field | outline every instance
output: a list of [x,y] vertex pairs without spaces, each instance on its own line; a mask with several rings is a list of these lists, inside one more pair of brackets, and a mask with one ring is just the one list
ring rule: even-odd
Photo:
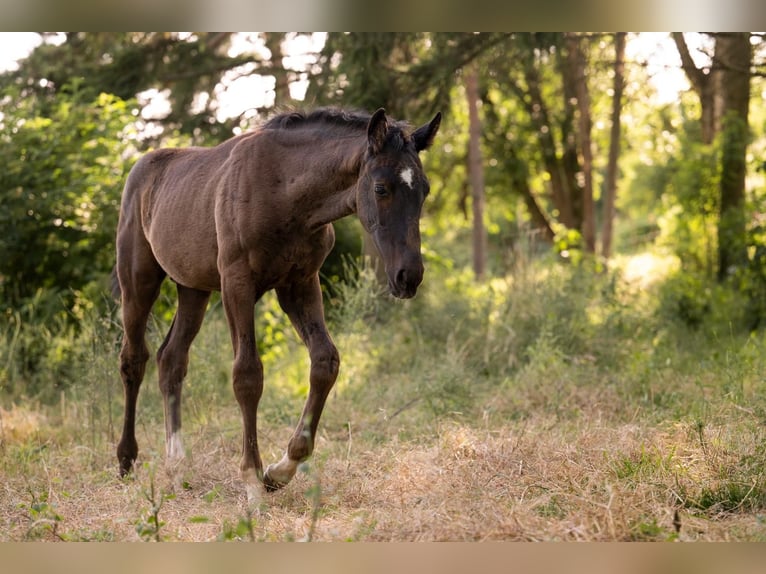
[[[210,541],[444,541],[766,541],[766,412],[764,334],[737,327],[742,305],[713,287],[682,284],[673,280],[675,260],[651,253],[623,259],[608,274],[579,266],[527,264],[506,278],[476,286],[470,276],[434,259],[417,299],[401,302],[379,296],[371,272],[363,270],[356,282],[343,288],[328,312],[342,361],[340,377],[325,410],[315,453],[285,490],[266,496],[261,508],[249,509],[238,476],[240,417],[229,383],[231,352],[220,304],[213,303],[194,347],[184,394],[184,434],[188,457],[179,477],[164,470],[162,407],[154,368],[150,366],[139,402],[138,435],[140,454],[135,475],[120,480],[114,450],[120,432],[122,399],[117,366],[118,331],[113,317],[94,317],[87,326],[77,370],[79,380],[46,399],[6,401],[0,413],[0,530],[3,541]],[[267,380],[259,415],[261,451],[266,465],[280,458],[302,406],[307,380],[307,355],[270,298],[260,303],[258,324]],[[159,312],[149,332],[155,350],[170,319]]]

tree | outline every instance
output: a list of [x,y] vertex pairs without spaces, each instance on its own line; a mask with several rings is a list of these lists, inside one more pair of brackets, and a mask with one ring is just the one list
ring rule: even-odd
[[[191,34],[149,32],[131,33],[103,32],[99,33],[67,33],[63,44],[43,43],[21,62],[18,70],[0,75],[0,88],[5,89],[15,86],[23,97],[35,95],[41,103],[53,106],[58,95],[77,91],[81,97],[94,99],[101,93],[109,93],[126,100],[153,89],[166,94],[170,104],[169,113],[151,120],[164,128],[161,138],[178,131],[199,143],[222,141],[231,136],[233,128],[240,126],[243,117],[223,119],[218,117],[216,89],[227,74],[252,75],[272,75],[276,78],[277,103],[285,103],[287,84],[290,76],[282,61],[281,48],[285,34],[264,34],[260,38],[273,54],[268,58],[255,48],[235,56],[228,55],[233,39],[233,33],[198,32]],[[146,143],[153,146],[159,142],[155,139]]]
[[602,233],[602,256],[607,259],[611,256],[612,248],[613,225],[615,213],[615,203],[617,192],[618,160],[620,149],[622,97],[624,90],[624,65],[626,32],[617,32],[614,37],[615,51],[614,74],[609,152],[605,186],[604,211]]
[[746,238],[746,221],[744,207],[746,164],[746,152],[749,138],[748,117],[752,55],[749,33],[721,33],[716,35],[716,60],[721,69],[722,106],[721,131],[720,221],[718,227],[719,279],[724,279],[738,268],[743,268],[747,263]]
[[701,125],[702,143],[711,144],[716,134],[720,129],[720,123],[721,109],[719,92],[721,83],[719,67],[715,65],[709,68],[698,68],[692,57],[683,33],[673,32],[672,36],[676,44],[681,60],[682,68],[699,98],[701,106]]
[[565,33],[566,59],[566,73],[564,74],[565,94],[574,94],[578,116],[577,136],[576,141],[581,159],[577,164],[581,166],[581,171],[575,171],[576,180],[572,184],[572,189],[581,191],[581,228],[585,249],[591,253],[595,253],[595,219],[593,193],[593,159],[591,137],[592,122],[591,117],[591,104],[586,75],[586,64],[585,57],[582,47],[582,37],[573,33]]
[[475,64],[471,64],[465,70],[465,89],[469,115],[468,171],[472,194],[473,230],[473,267],[475,276],[478,281],[483,280],[486,274],[487,244],[486,229],[484,223],[484,208],[485,202],[484,179],[484,170],[481,149],[481,138],[482,128],[478,110],[479,100],[478,75]]
[[514,35],[512,46],[515,66],[505,65],[496,76],[499,87],[513,95],[524,108],[538,149],[542,167],[546,172],[550,203],[549,211],[565,229],[580,231],[588,251],[593,251],[595,244],[595,219],[592,176],[593,163],[591,135],[591,105],[586,73],[585,36],[574,34],[535,33]]
[[44,289],[49,296],[61,297],[68,309],[89,283],[107,274],[113,264],[112,242],[116,225],[123,177],[130,163],[131,127],[135,119],[131,111],[136,105],[104,93],[93,100],[75,93],[68,96],[60,94],[53,106],[46,101],[44,114],[38,107],[39,103],[34,97],[21,98],[9,95],[0,102],[0,160],[4,168],[0,172],[0,281],[0,298],[7,309],[18,308],[22,302]]
[[[560,139],[564,150],[562,154],[558,152],[553,123],[548,102],[543,98],[542,79],[542,65],[551,55],[560,59],[560,39],[538,34],[520,38],[523,72],[525,86],[517,80],[510,79],[510,87],[512,91],[526,107],[537,136],[544,167],[549,177],[551,198],[554,207],[558,212],[558,221],[569,229],[579,229],[581,221],[577,215],[576,200],[572,186],[577,170],[577,155],[574,146],[575,138],[572,132],[572,125],[574,113],[572,102],[573,94],[563,92],[564,113],[559,126],[561,134]],[[571,86],[570,82],[564,82],[564,86]]]
[[715,41],[712,65],[708,73],[694,65],[682,34],[676,32],[673,36],[680,54],[683,68],[700,100],[701,108],[701,138],[703,144],[713,144],[718,135],[720,139],[720,173],[717,232],[718,256],[717,275],[720,281],[747,264],[747,252],[745,196],[746,151],[749,137],[748,116],[752,59],[752,50],[749,33],[717,33],[712,35]]
[[307,94],[308,99],[322,105],[343,103],[346,107],[357,108],[371,112],[381,107],[385,108],[393,117],[407,118],[415,93],[409,85],[408,71],[420,58],[424,48],[424,33],[353,33],[329,33],[319,58],[319,72],[313,75]]
[[293,101],[289,89],[290,80],[288,72],[283,66],[282,62],[284,57],[283,44],[285,40],[286,34],[282,32],[268,32],[263,34],[265,46],[270,51],[270,60],[272,64],[272,72],[275,79],[275,107],[282,107]]

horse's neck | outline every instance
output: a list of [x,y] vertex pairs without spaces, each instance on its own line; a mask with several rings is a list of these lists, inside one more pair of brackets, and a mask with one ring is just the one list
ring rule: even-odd
[[356,189],[362,160],[367,140],[337,141],[323,143],[323,153],[319,154],[308,153],[305,157],[310,157],[305,173],[314,181],[306,188],[311,197],[312,211],[308,219],[310,227],[319,227],[356,212]]

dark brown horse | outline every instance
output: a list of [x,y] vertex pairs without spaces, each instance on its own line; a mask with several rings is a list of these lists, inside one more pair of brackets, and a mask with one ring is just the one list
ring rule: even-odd
[[[178,308],[168,334],[157,353],[159,384],[164,399],[167,461],[174,464],[185,456],[181,440],[181,391],[188,364],[189,348],[201,325],[211,291],[220,290],[234,349],[233,388],[243,416],[243,453],[240,466],[250,499],[257,498],[262,483],[269,491],[289,483],[300,462],[311,455],[322,408],[339,372],[339,355],[326,328],[318,272],[335,241],[331,222],[355,212],[371,235],[384,262],[391,294],[402,299],[414,296],[423,276],[419,227],[421,208],[430,188],[417,153],[430,146],[439,127],[441,115],[412,132],[405,124],[389,119],[381,108],[371,116],[323,108],[307,115],[296,113],[278,115],[254,131],[231,139],[213,148],[161,149],[145,154],[130,172],[123,193],[117,236],[117,276],[121,293],[124,335],[120,357],[125,396],[124,428],[117,450],[121,475],[128,474],[139,452],[134,432],[136,402],[149,354],[144,338],[148,317],[166,275],[177,284]],[[254,305],[264,293],[275,288],[280,304],[307,347],[311,358],[310,389],[304,410],[283,458],[263,471],[256,433],[257,408],[263,387],[263,368],[255,347]]]

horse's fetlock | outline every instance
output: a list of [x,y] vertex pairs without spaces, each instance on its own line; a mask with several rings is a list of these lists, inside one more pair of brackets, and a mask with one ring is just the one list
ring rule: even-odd
[[288,445],[287,453],[290,460],[300,462],[309,458],[313,451],[313,442],[310,433],[307,428],[306,431],[292,438]]

